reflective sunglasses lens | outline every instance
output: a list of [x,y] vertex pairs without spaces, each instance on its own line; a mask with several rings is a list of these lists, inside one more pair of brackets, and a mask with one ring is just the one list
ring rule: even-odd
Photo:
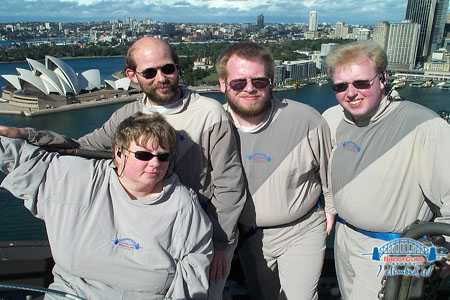
[[176,66],[173,64],[167,64],[163,66],[162,65],[161,70],[162,72],[167,75],[173,74],[176,70]]
[[230,88],[236,91],[241,91],[245,88],[247,84],[247,80],[245,79],[236,79],[229,82],[229,86],[232,87]]
[[267,87],[270,83],[270,80],[267,78],[256,78],[252,79],[252,81],[253,86],[257,89],[263,89]]
[[136,151],[135,153],[134,151],[135,158],[142,161],[148,161],[156,157],[159,161],[164,162],[168,161],[170,157],[170,153],[164,153],[156,154],[156,155],[150,152],[144,151]]
[[148,161],[152,159],[155,155],[152,154],[152,153],[144,151],[135,151],[134,154],[136,159],[144,161]]
[[157,69],[155,68],[148,68],[144,70],[141,73],[143,77],[147,79],[151,79],[155,77],[157,73]]
[[164,162],[168,161],[170,157],[170,153],[159,153],[161,154],[157,154],[156,157],[157,157],[159,161]]
[[353,86],[358,89],[369,89],[371,87],[371,83],[370,80],[357,80],[352,83]]
[[345,91],[348,87],[348,83],[337,83],[339,84],[334,84],[332,85],[332,89],[337,92],[341,92]]

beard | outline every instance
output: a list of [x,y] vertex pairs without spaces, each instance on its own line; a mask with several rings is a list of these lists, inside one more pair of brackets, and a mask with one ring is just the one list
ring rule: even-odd
[[264,100],[247,107],[241,105],[237,96],[232,95],[227,91],[225,94],[226,101],[233,112],[243,118],[251,118],[259,116],[266,113],[270,109],[271,105],[271,93],[267,96],[266,96]]
[[[142,90],[150,101],[156,104],[161,105],[167,104],[173,101],[178,91],[178,78],[173,79],[167,78],[162,82],[154,82],[151,84],[146,86],[140,85]],[[166,85],[169,87],[169,91],[166,93],[160,93],[157,87],[161,85]]]

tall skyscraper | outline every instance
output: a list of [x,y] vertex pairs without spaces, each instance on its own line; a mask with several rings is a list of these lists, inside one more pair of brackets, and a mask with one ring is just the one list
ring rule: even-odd
[[431,40],[431,53],[440,48],[443,44],[445,38],[444,34],[445,32],[445,28],[449,3],[449,0],[443,1],[438,1],[436,6],[435,15],[435,25],[433,28]]
[[257,20],[256,22],[257,26],[259,29],[264,28],[264,16],[265,15],[261,14],[257,16]]
[[389,36],[386,51],[389,64],[387,69],[394,70],[404,70],[408,69],[410,70],[414,69],[415,65],[419,42],[420,32],[420,25],[409,21],[404,21],[399,23],[391,23],[389,27]]
[[309,31],[317,31],[318,27],[318,18],[317,11],[315,10],[313,10],[309,12]]
[[445,18],[447,14],[448,4],[448,0],[408,0],[405,19],[417,23],[421,25],[420,31],[417,60],[422,61],[432,53],[432,51],[436,49],[442,45],[445,22]]
[[376,42],[377,42],[385,51],[387,46],[389,34],[389,26],[390,26],[388,22],[383,21],[376,24],[373,31],[372,39]]

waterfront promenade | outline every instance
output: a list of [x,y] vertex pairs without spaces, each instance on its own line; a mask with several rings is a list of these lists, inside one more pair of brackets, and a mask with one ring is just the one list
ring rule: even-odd
[[130,102],[134,101],[142,94],[133,94],[133,95],[104,99],[79,103],[70,104],[66,105],[56,108],[43,109],[35,111],[28,110],[24,108],[23,109],[17,106],[14,106],[5,102],[0,102],[0,114],[15,115],[22,115],[30,117],[35,116],[61,112],[86,108],[115,104]]

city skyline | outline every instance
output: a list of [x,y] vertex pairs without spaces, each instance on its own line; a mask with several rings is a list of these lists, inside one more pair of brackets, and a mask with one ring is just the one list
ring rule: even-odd
[[52,0],[3,0],[0,15],[0,22],[40,21],[61,22],[98,21],[132,18],[141,19],[149,18],[156,21],[183,23],[230,23],[255,22],[257,15],[264,14],[265,23],[308,23],[309,10],[316,10],[319,18],[319,23],[333,23],[341,21],[351,24],[374,24],[380,21],[402,21],[405,17],[407,0],[390,0],[384,1],[366,0],[362,6],[360,1],[354,0],[331,1],[323,0],[303,0],[299,1],[277,0]]

